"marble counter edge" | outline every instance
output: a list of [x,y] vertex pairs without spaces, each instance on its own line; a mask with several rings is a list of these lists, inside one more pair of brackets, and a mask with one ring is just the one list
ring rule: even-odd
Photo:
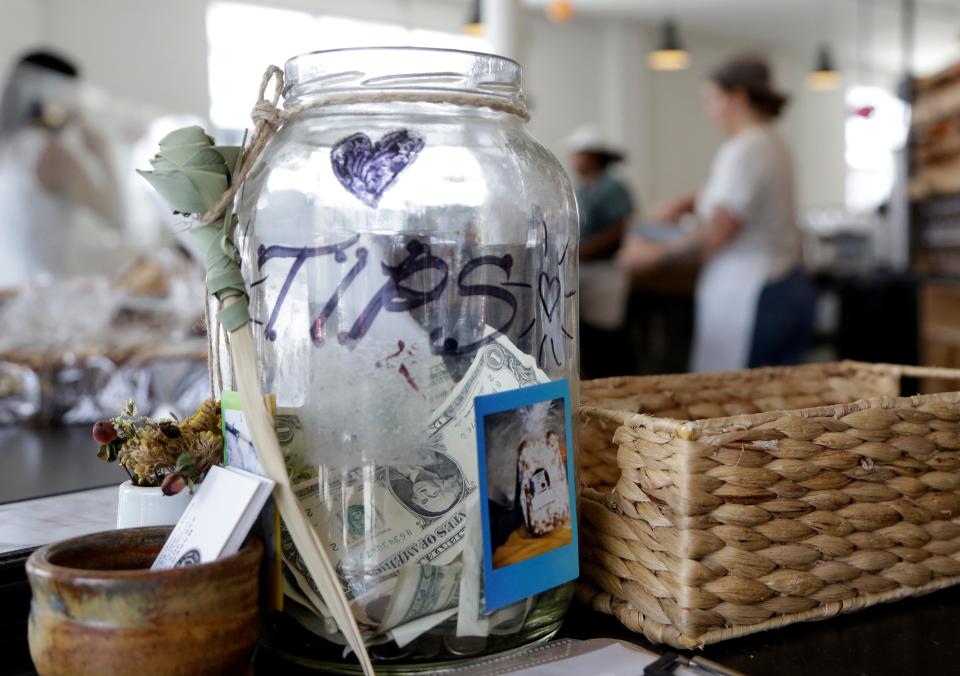
[[116,525],[117,485],[9,503],[0,505],[0,554],[39,546],[57,541],[90,533],[114,529]]

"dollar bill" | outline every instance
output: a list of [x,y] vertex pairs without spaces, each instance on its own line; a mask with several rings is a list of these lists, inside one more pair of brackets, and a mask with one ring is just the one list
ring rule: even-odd
[[[291,554],[291,550],[295,551],[292,541],[284,529],[282,536],[282,549],[284,553],[284,571],[295,583],[301,597],[305,597],[308,603],[303,603],[296,595],[286,594],[303,605],[314,608],[320,614],[328,618],[333,618],[319,590],[310,576],[302,559],[298,554]],[[396,580],[390,579],[373,590],[350,599],[350,606],[363,634],[372,634],[381,622]]]
[[284,596],[305,607],[309,608],[317,614],[326,617],[331,616],[325,606],[318,606],[313,602],[301,591],[299,583],[290,579],[287,574],[284,574],[283,581]]
[[458,602],[461,568],[458,562],[444,566],[418,565],[403,566],[400,570],[380,627],[381,632],[426,616],[456,607]]
[[395,627],[387,632],[386,636],[393,640],[401,648],[411,643],[425,633],[457,614],[457,608],[451,608],[419,618],[411,622]]
[[312,583],[311,579],[283,562],[282,569],[284,584],[284,594],[295,601],[313,609],[319,614],[329,618],[333,616],[316,588]]
[[506,607],[500,609],[491,614],[490,621],[490,635],[508,635],[518,632],[526,621],[535,602],[533,596]]
[[[411,622],[396,627],[382,634],[365,638],[365,644],[369,647],[394,641],[401,648],[406,646],[431,629],[456,615],[456,607],[450,609],[419,618]],[[334,621],[319,617],[307,607],[295,603],[288,606],[288,612],[299,624],[312,633],[330,642],[341,644],[346,643],[337,629]],[[345,659],[352,651],[346,645],[343,654]]]
[[[411,641],[414,629],[428,630],[435,625],[421,619],[445,616],[439,622],[457,615],[458,635],[489,635],[492,618],[482,613],[482,537],[477,506],[478,466],[474,406],[475,397],[514,389],[550,380],[537,366],[534,358],[520,351],[508,338],[502,336],[479,349],[465,374],[426,422],[423,447],[411,455],[410,464],[381,467],[365,466],[346,471],[320,469],[319,474],[296,485],[294,490],[309,519],[328,544],[328,553],[359,621],[381,634],[392,631]],[[283,538],[282,555],[304,595],[319,609],[319,595],[290,539]],[[287,447],[295,454],[299,442],[295,431]],[[515,620],[518,611],[514,610],[508,619]]]
[[275,416],[275,428],[287,470],[291,483],[298,484],[315,478],[318,470],[306,460],[306,443],[303,425],[298,409],[278,407]]
[[533,605],[533,599],[527,599],[489,613],[484,612],[484,599],[482,583],[483,575],[483,547],[479,509],[467,509],[470,516],[467,527],[469,535],[462,556],[462,573],[457,618],[456,636],[461,637],[485,637],[491,635],[515,633],[524,623]]

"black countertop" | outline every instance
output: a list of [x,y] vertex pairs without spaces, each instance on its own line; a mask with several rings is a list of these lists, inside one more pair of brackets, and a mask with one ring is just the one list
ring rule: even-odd
[[12,426],[0,426],[0,503],[11,502],[97,487],[120,484],[128,477],[116,464],[108,464],[96,459],[97,445],[93,440],[90,425],[38,429]]
[[[747,674],[787,676],[799,675],[833,676],[923,674],[960,674],[960,586],[922,597],[885,604],[822,622],[802,623],[705,647],[699,654]],[[0,503],[120,483],[126,476],[117,467],[99,462],[87,426],[42,430],[0,427]],[[23,569],[26,552],[0,555],[0,674],[30,674],[26,645],[26,615],[29,605],[29,594]],[[559,636],[580,639],[606,637],[629,641],[654,650],[663,651],[620,625],[617,620],[574,603]]]
[[[801,623],[708,646],[701,651],[683,653],[689,655],[699,654],[713,661],[744,673],[760,676],[881,676],[939,674],[960,674],[960,585],[929,595],[876,606],[855,613],[817,622]],[[559,635],[579,639],[606,637],[628,641],[660,653],[672,649],[656,646],[623,627],[615,618],[595,612],[585,607],[573,605]]]

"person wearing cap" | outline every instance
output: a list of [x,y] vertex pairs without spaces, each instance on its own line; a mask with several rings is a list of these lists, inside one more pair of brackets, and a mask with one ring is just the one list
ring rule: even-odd
[[575,175],[576,193],[580,223],[580,260],[603,259],[612,259],[618,249],[634,206],[630,191],[611,171],[612,166],[625,159],[625,153],[607,140],[594,127],[581,127],[566,140],[572,153],[572,164]]
[[627,347],[623,323],[628,281],[613,261],[634,210],[634,203],[628,187],[614,175],[610,168],[625,158],[624,152],[607,140],[594,127],[582,127],[568,137],[567,144],[571,151],[580,226],[581,296],[581,320],[580,324],[581,364],[584,377],[593,378],[621,375],[620,356]]
[[656,210],[655,221],[675,224],[687,213],[695,214],[697,226],[683,236],[663,242],[652,242],[636,236],[629,237],[617,257],[622,266],[635,272],[648,272],[673,259],[699,257],[703,263],[695,294],[695,330],[691,369],[697,371],[734,370],[752,366],[792,364],[801,362],[813,332],[815,289],[801,265],[800,241],[795,219],[794,180],[791,154],[774,126],[788,99],[773,87],[769,67],[761,58],[743,55],[721,65],[711,73],[705,91],[707,114],[719,125],[727,138],[714,158],[706,184],[699,193],[673,199]]

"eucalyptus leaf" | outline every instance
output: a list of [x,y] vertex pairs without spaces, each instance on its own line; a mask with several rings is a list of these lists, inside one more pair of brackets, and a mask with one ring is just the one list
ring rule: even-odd
[[237,167],[241,149],[239,146],[213,146],[213,149],[217,151],[223,159],[225,163],[230,170],[231,176]]
[[219,165],[226,166],[223,157],[211,146],[196,147],[192,145],[188,146],[173,147],[162,150],[158,155],[179,167],[185,167],[190,166],[194,167]]
[[164,173],[138,170],[139,174],[145,178],[164,200],[171,210],[184,213],[200,213],[206,211],[207,207],[203,197],[189,177],[176,173]]
[[[161,196],[173,211],[196,214],[206,212],[215,207],[229,187],[242,155],[242,146],[218,146],[198,125],[173,131],[162,139],[157,154],[150,160],[153,171],[138,171]],[[209,289],[220,301],[246,295],[246,289],[239,268],[239,254],[232,238],[238,220],[228,204],[219,222],[194,226],[189,233],[205,254]],[[228,320],[223,325],[231,332],[248,321],[247,302],[233,304],[218,314]]]
[[150,159],[150,162],[156,172],[167,173],[172,173],[178,170],[179,166],[167,159],[159,155],[158,155]]
[[225,164],[222,164],[194,166],[186,166],[177,170],[181,173],[185,173],[204,172],[224,177],[228,177],[229,171]]
[[161,145],[156,155],[166,156],[170,156],[171,159],[176,160],[177,156],[187,159],[197,152],[213,147],[209,142],[203,142]]
[[206,255],[209,258],[213,253],[212,248],[217,244],[222,233],[222,225],[217,223],[192,227],[189,233],[191,238]]
[[187,177],[203,200],[206,206],[200,211],[205,211],[216,205],[220,198],[230,185],[226,175],[226,167],[223,166],[223,174],[211,171],[186,168],[182,169],[179,175]]
[[160,140],[159,144],[162,148],[170,146],[183,145],[194,143],[201,143],[205,145],[213,145],[213,139],[205,133],[203,129],[197,125],[193,125],[175,130],[166,135]]

